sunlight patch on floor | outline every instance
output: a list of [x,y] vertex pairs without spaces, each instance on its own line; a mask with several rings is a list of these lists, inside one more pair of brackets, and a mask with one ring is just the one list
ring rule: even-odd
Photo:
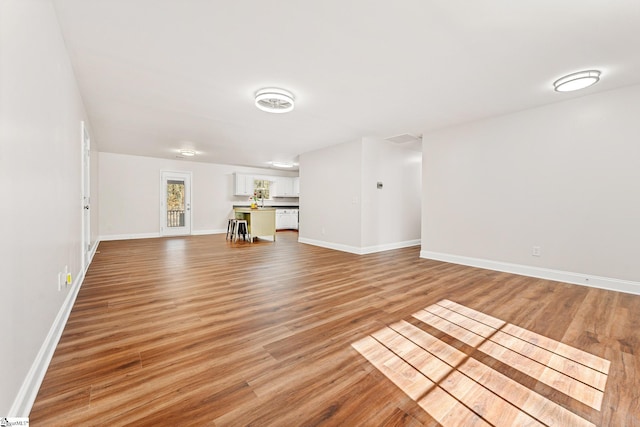
[[[382,329],[352,344],[355,349],[442,425],[539,425],[594,426],[590,422],[444,342],[409,322],[400,321]],[[413,314],[414,318],[458,340],[592,408],[600,410],[610,363],[606,360],[447,300],[443,300]]]

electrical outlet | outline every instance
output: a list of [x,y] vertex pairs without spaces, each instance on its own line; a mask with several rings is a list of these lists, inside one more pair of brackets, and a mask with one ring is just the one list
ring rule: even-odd
[[71,273],[67,273],[66,278],[66,285],[68,286],[72,284],[72,277]]
[[532,251],[532,256],[539,257],[541,256],[541,247],[539,246],[533,246]]
[[61,291],[62,289],[63,276],[62,272],[59,272],[58,275],[58,291]]

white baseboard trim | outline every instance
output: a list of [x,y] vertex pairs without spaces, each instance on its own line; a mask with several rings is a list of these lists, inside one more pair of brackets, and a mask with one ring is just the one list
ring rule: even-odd
[[580,285],[627,293],[640,295],[640,282],[598,276],[543,268],[488,260],[423,250],[419,253],[421,258],[429,259],[487,269],[538,278]]
[[157,238],[161,237],[159,232],[154,233],[148,233],[130,234],[108,235],[104,235],[99,236],[99,241],[125,240],[136,239]]
[[388,244],[365,247],[361,248],[361,254],[367,254],[381,252],[389,250],[399,249],[409,247],[417,246],[421,245],[421,238],[413,240]]
[[407,247],[421,245],[421,239],[402,242],[398,242],[389,244],[364,247],[358,247],[311,239],[298,237],[298,242],[315,246],[361,255],[374,253]]
[[341,251],[355,254],[359,254],[359,248],[352,246],[345,245],[311,239],[299,237],[298,240],[299,243],[307,244],[320,247]]
[[100,242],[100,239],[98,239],[98,240],[94,242],[92,247],[90,251],[89,261],[85,269],[84,268],[84,272],[85,274],[91,264],[96,253]]
[[[28,417],[36,398],[38,392],[66,324],[85,276],[84,269],[81,269],[70,289],[38,353],[35,358],[7,415],[10,417]],[[96,241],[94,252],[98,245]]]
[[228,230],[224,229],[215,229],[211,230],[192,230],[192,235],[203,235],[222,234],[226,234]]
[[[137,234],[128,234],[110,235],[100,236],[100,241],[126,240],[135,239],[159,238],[162,237],[160,233],[141,233]],[[212,229],[210,230],[192,230],[191,235],[201,235],[222,234],[226,234],[226,229]],[[172,237],[170,236],[164,236],[167,237]]]

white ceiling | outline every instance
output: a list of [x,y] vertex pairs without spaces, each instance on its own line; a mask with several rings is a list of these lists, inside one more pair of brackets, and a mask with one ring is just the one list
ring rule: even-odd
[[[418,135],[438,128],[543,105],[614,88],[640,83],[640,0],[446,0],[318,0],[53,0],[91,125],[92,137],[102,151],[173,159],[181,147],[197,150],[196,161],[265,167],[269,161],[291,161],[304,152],[365,137],[388,137],[406,133]],[[285,114],[271,114],[258,110],[252,101],[256,90],[272,86],[288,89],[297,98],[295,111]],[[551,82],[567,73],[593,68],[603,70],[601,82],[579,93],[555,93]]]

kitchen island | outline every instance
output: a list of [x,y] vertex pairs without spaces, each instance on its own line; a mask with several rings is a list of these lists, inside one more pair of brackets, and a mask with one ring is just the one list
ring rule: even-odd
[[266,207],[253,209],[249,207],[236,207],[234,210],[235,219],[247,220],[248,232],[250,236],[250,241],[253,242],[253,237],[259,237],[272,236],[274,242],[276,239],[275,208]]

